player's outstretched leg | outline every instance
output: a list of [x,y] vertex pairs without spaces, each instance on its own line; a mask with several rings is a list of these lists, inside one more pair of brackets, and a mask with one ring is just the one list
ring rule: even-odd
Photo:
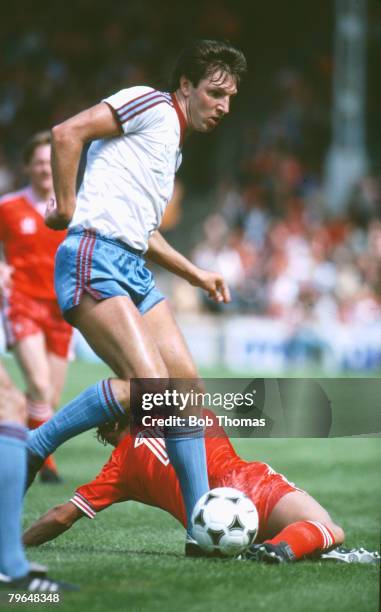
[[54,415],[50,420],[40,427],[30,432],[28,442],[28,467],[27,488],[32,482],[37,472],[41,467],[45,458],[51,454],[59,446],[67,440],[87,430],[106,422],[113,422],[125,414],[124,410],[118,400],[121,381],[106,379],[88,388]]
[[309,495],[302,491],[294,491],[283,496],[275,506],[269,518],[267,530],[270,537],[266,538],[262,544],[256,544],[250,547],[246,554],[246,558],[250,560],[268,563],[279,563],[295,561],[307,557],[311,557],[331,549],[344,541],[344,533],[341,527],[335,524],[325,509]]

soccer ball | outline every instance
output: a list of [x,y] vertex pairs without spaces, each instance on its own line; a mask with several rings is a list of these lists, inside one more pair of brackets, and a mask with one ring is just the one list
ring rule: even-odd
[[254,542],[258,529],[258,514],[254,503],[244,494],[236,489],[228,487],[219,487],[211,490],[202,496],[195,505],[191,518],[192,528],[192,535],[202,549],[209,554],[216,553],[225,556],[234,556],[239,554]]

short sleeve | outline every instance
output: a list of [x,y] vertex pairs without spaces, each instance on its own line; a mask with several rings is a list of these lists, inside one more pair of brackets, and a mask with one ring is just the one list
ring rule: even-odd
[[103,467],[101,471],[93,481],[78,488],[70,501],[80,509],[85,514],[90,518],[94,518],[97,512],[101,511],[113,504],[122,501],[126,501],[128,497],[124,480],[121,473],[120,458],[115,450],[109,460]]
[[138,86],[122,90],[104,99],[103,102],[107,103],[112,109],[119,123],[124,134],[141,131],[153,125],[160,115],[160,105],[166,104],[172,106],[172,101],[169,93],[161,92],[146,86]]

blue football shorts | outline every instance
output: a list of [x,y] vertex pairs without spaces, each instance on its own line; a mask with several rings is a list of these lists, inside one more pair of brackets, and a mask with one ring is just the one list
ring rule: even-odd
[[55,261],[55,289],[59,305],[64,317],[69,310],[80,303],[83,293],[86,292],[98,301],[116,296],[129,296],[142,315],[165,298],[156,287],[152,273],[146,267],[142,254],[120,241],[109,238],[94,231],[80,228],[69,230],[66,239],[62,242],[57,251]]

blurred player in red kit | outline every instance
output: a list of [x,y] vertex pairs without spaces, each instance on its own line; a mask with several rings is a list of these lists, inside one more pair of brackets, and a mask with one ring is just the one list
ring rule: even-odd
[[[53,281],[55,252],[67,233],[63,231],[55,232],[46,227],[44,219],[47,203],[54,196],[50,161],[51,149],[49,132],[39,132],[26,145],[24,153],[25,170],[30,182],[28,186],[16,192],[4,195],[0,200],[0,235],[5,261],[0,264],[0,288],[3,318],[8,348],[12,348],[26,381],[28,425],[31,429],[37,427],[52,417],[52,411],[58,404],[65,378],[68,354],[72,331],[70,326],[62,318],[56,300]],[[49,456],[41,471],[41,479],[46,482],[56,482],[60,481],[53,458]]]
[[[244,461],[238,456],[223,429],[216,422],[205,431],[208,476],[211,488],[225,486],[237,488],[251,498],[256,505],[259,516],[258,544],[253,545],[247,554],[247,558],[251,560],[277,563],[295,561],[304,557],[323,553],[341,544],[344,539],[344,532],[331,518],[326,510],[306,492],[299,489],[265,463]],[[98,438],[117,447],[99,474],[93,481],[78,488],[69,502],[51,509],[26,531],[23,542],[28,546],[35,546],[52,539],[67,530],[79,519],[86,516],[92,519],[101,511],[115,503],[132,500],[164,509],[186,526],[186,516],[184,504],[178,480],[167,455],[164,438],[158,428],[144,428],[131,435],[126,422],[117,424],[103,425],[98,430]],[[186,552],[187,556],[201,556],[202,552],[195,543],[186,542]],[[376,562],[376,556],[367,558],[357,550],[358,562]],[[350,555],[346,551],[340,560],[336,553],[336,560],[348,561]],[[213,420],[213,412],[205,411]]]

